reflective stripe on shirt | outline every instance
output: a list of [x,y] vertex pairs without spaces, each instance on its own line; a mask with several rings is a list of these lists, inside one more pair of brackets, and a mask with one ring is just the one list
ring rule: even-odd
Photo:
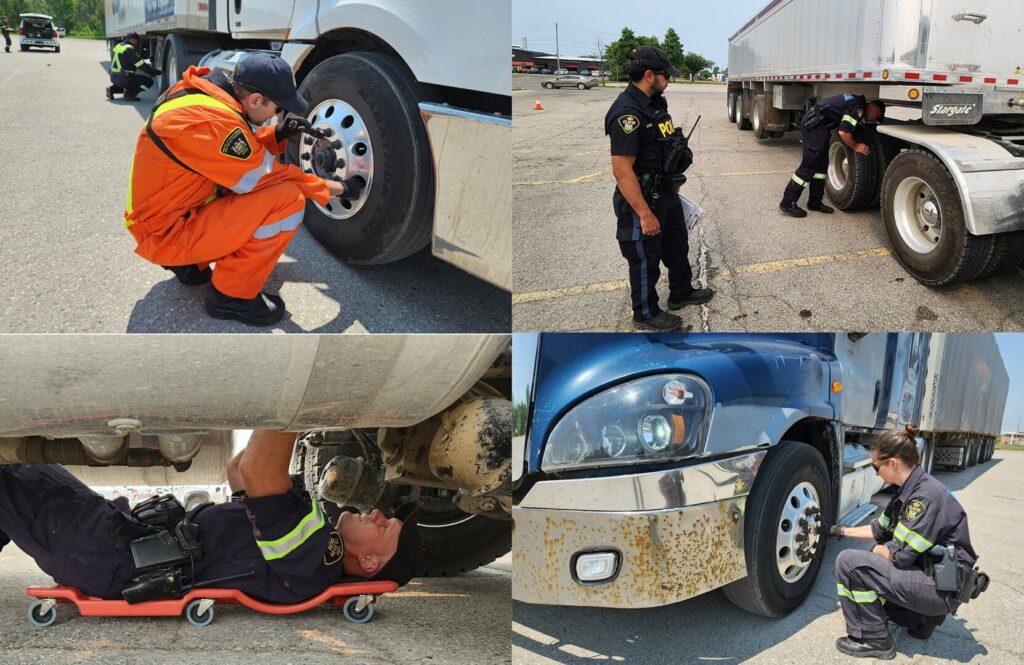
[[283,537],[272,541],[256,541],[265,560],[269,561],[282,558],[300,546],[313,534],[326,525],[323,515],[320,511],[317,501],[313,500],[310,511],[303,518],[296,527]]

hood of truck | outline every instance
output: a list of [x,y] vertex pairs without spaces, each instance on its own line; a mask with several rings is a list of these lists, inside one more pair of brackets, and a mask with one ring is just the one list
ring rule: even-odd
[[[829,397],[833,369],[832,336],[822,334],[750,335],[680,333],[676,334],[605,334],[601,335],[545,334],[538,339],[526,449],[528,472],[539,472],[546,439],[561,417],[577,404],[602,391],[638,377],[664,373],[689,373],[701,378],[710,386],[712,399],[704,454],[710,455],[775,443],[791,424],[806,416],[835,419],[835,408]],[[632,473],[640,470],[640,465],[589,469],[587,474]]]

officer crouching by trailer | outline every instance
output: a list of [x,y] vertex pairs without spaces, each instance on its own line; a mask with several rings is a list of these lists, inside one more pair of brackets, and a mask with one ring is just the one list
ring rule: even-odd
[[909,424],[903,431],[891,431],[882,435],[872,449],[872,465],[884,482],[900,487],[882,514],[868,525],[853,527],[832,526],[829,535],[876,541],[871,551],[852,549],[842,551],[836,559],[837,591],[848,634],[836,640],[837,650],[850,656],[892,659],[896,652],[887,625],[887,619],[906,628],[909,635],[918,639],[927,639],[946,616],[987,589],[990,578],[974,567],[978,557],[970,541],[967,518],[963,508],[948,489],[919,466],[919,455],[915,442],[918,429]]

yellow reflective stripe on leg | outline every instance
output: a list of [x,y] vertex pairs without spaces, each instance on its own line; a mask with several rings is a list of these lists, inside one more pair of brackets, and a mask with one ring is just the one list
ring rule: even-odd
[[[841,596],[849,599],[856,603],[867,603],[874,602],[880,599],[875,591],[868,591],[850,590],[842,584],[837,584],[837,593]],[[884,605],[884,599],[882,601]]]
[[854,127],[858,124],[858,120],[848,115],[842,115],[842,122],[845,122]]
[[922,553],[932,548],[934,544],[913,531],[907,528],[902,522],[898,522],[894,532],[895,539],[907,544],[918,553]]
[[827,174],[823,173],[815,173],[813,177],[814,179],[823,180],[827,178]]
[[256,541],[265,560],[269,561],[278,559],[285,556],[305,542],[310,536],[325,525],[325,521],[321,512],[317,501],[313,500],[310,512],[301,520],[297,526],[284,536],[272,541]]
[[804,180],[798,176],[794,174],[792,177],[792,180],[802,187],[806,187],[808,183],[808,182]]

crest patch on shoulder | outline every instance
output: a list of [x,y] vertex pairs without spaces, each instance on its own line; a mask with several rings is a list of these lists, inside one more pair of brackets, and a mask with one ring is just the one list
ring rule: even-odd
[[638,119],[632,115],[624,115],[618,118],[618,122],[626,134],[630,134],[638,127],[639,123]]
[[339,533],[334,529],[330,534],[329,540],[324,557],[324,565],[329,566],[336,564],[342,559],[344,552],[344,545]]
[[924,515],[927,509],[926,504],[919,499],[912,499],[907,505],[905,511],[906,516],[909,521],[913,521]]
[[241,128],[236,127],[230,132],[222,143],[220,150],[223,154],[236,158],[244,160],[249,158],[252,154],[253,150],[246,138],[245,134]]

